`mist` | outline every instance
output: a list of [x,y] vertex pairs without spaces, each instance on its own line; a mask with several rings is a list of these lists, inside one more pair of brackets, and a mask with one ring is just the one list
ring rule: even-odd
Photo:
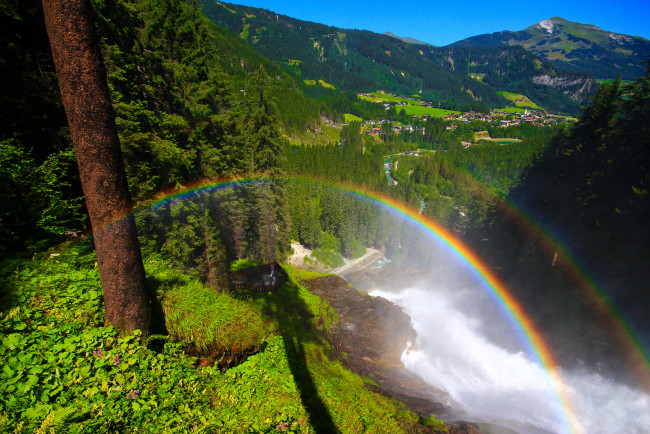
[[[435,388],[447,392],[453,400],[448,404],[456,409],[467,421],[493,423],[523,433],[559,433],[572,432],[557,391],[544,367],[532,357],[521,334],[479,281],[472,283],[466,276],[454,278],[450,275],[435,281],[423,282],[414,287],[394,288],[370,291],[370,295],[383,297],[399,305],[410,317],[418,337],[409,351],[405,349],[401,359],[406,368]],[[646,392],[608,377],[606,373],[585,369],[561,368],[565,390],[580,426],[576,428],[585,433],[612,432],[641,433],[650,432],[650,396]]]

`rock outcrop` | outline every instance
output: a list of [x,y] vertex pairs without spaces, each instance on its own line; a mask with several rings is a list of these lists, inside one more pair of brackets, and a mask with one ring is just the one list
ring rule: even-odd
[[397,306],[380,297],[372,297],[352,287],[343,279],[337,276],[329,276],[302,283],[311,292],[326,300],[341,317],[339,321],[333,325],[330,331],[324,331],[325,336],[333,347],[332,357],[338,357],[346,367],[365,378],[371,379],[375,384],[368,386],[373,390],[404,402],[407,407],[424,417],[434,416],[447,420],[460,418],[449,406],[441,403],[451,401],[448,395],[431,387],[405,369],[400,360],[408,342],[415,342],[415,332],[411,326],[410,317]]

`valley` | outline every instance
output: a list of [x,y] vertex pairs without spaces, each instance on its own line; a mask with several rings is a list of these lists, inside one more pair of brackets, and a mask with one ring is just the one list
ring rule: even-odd
[[[646,40],[555,17],[521,31],[480,35],[442,48],[411,38],[301,20],[266,9],[214,1],[124,0],[77,2],[25,0],[0,6],[0,86],[0,385],[0,432],[106,432],[495,433],[650,432],[650,332],[648,188],[650,184],[650,68],[634,64],[644,52]],[[92,49],[97,68],[78,62]],[[440,22],[437,13],[411,21]],[[74,17],[89,25],[61,25]],[[370,9],[350,16],[371,17]]]

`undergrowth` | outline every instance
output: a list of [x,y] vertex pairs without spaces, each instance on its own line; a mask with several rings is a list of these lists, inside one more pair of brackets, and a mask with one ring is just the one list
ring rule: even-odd
[[336,251],[331,250],[327,250],[319,248],[313,249],[312,256],[320,262],[326,266],[332,269],[340,267],[345,265],[344,259],[340,253]]
[[[160,259],[149,260],[146,265],[149,285],[153,285],[167,306],[170,335],[160,352],[149,349],[142,335],[119,336],[114,327],[105,327],[100,282],[93,255],[73,249],[69,252],[28,261],[0,263],[0,287],[3,293],[0,315],[0,385],[0,432],[195,432],[323,432],[332,427],[341,432],[411,432],[417,425],[417,416],[384,397],[366,390],[362,379],[327,358],[328,348],[315,331],[317,321],[335,320],[330,308],[302,287],[293,283],[292,278],[274,293],[239,295],[218,294],[182,275]],[[182,349],[189,343],[222,348],[255,344],[264,349],[240,364],[223,372],[217,366],[197,367],[196,359],[187,355]]]
[[166,328],[174,341],[182,343],[204,354],[235,354],[246,350],[260,348],[264,339],[270,332],[259,309],[249,303],[235,298],[226,292],[219,292],[188,276],[180,274],[178,270],[168,267],[164,259],[153,257],[145,261],[146,272],[149,276],[148,285],[155,288],[161,301],[165,315]]

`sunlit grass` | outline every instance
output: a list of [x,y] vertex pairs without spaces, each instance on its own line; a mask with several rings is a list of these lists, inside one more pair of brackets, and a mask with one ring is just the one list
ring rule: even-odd
[[349,123],[350,122],[362,122],[363,120],[362,118],[354,115],[350,113],[345,113],[344,116],[345,122]]
[[517,107],[521,107],[535,109],[543,109],[524,95],[505,91],[499,91],[498,94],[502,95]]
[[392,103],[402,102],[408,104],[405,106],[394,106],[398,113],[403,109],[408,116],[421,116],[426,115],[434,117],[442,117],[447,115],[460,113],[459,111],[449,110],[439,108],[422,106],[422,102],[400,97],[389,95],[379,91],[358,98],[371,102]]

